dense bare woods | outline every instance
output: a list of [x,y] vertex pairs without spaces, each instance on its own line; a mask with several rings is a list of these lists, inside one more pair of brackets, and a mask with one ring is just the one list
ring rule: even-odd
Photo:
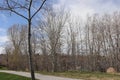
[[[113,67],[118,71],[120,71],[119,67],[120,63],[120,22],[119,17],[120,19],[120,13],[118,12],[111,14],[98,15],[96,14],[92,16],[87,17],[86,21],[82,24],[81,20],[71,18],[69,13],[65,11],[55,11],[51,10],[46,10],[44,16],[43,14],[44,19],[40,19],[38,22],[38,26],[33,28],[32,31],[32,47],[34,55],[34,64],[35,70],[40,71],[49,71],[53,72],[60,71],[79,70],[84,71],[104,71],[109,67]],[[26,44],[26,40],[27,36],[26,34],[27,32],[26,28],[28,27],[17,25],[13,25],[15,26],[10,27],[8,31],[9,42],[9,46],[7,45],[5,49],[6,53],[4,56],[4,63],[1,63],[6,66],[10,69],[21,70],[27,70],[28,68],[27,64],[28,65],[27,61],[28,55],[27,57],[28,52]]]

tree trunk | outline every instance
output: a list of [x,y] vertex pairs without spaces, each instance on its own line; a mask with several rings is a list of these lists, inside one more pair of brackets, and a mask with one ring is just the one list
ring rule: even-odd
[[34,67],[33,63],[32,54],[31,41],[31,20],[32,19],[28,20],[28,24],[29,22],[28,27],[28,46],[29,58],[29,63],[30,67],[31,75],[32,80],[35,80],[34,69],[33,65]]

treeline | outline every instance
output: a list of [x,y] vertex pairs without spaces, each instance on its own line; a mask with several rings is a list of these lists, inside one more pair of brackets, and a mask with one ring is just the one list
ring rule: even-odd
[[[47,9],[42,16],[43,17],[38,19],[40,20],[36,22],[38,26],[32,26],[32,39],[31,43],[32,47],[32,51],[34,60],[34,67],[36,71],[53,71],[51,72],[62,71],[76,70],[87,71],[100,71],[104,72],[108,67],[113,67],[118,71],[120,71],[120,19],[120,13],[116,12],[112,14],[108,14],[100,15],[96,14],[91,16],[89,16],[84,20],[82,20],[78,18],[73,18],[73,16],[68,12],[64,10],[59,10],[55,11],[52,9]],[[25,25],[12,25],[8,30],[8,34],[9,42],[7,42],[5,49],[5,54],[0,56],[4,56],[3,57],[1,64],[9,68],[7,69],[20,70],[29,70],[28,68],[29,66],[27,44],[27,26]]]

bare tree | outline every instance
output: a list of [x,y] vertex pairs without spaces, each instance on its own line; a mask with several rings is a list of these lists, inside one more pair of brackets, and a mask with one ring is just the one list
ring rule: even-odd
[[5,50],[6,56],[5,57],[6,61],[6,65],[9,70],[9,64],[10,66],[9,61],[10,57],[9,59],[11,52],[11,45],[10,44],[6,44]]
[[61,38],[63,34],[63,27],[65,26],[68,16],[67,12],[66,14],[64,10],[57,11],[53,11],[53,9],[49,8],[51,9],[46,9],[46,12],[45,17],[43,21],[44,22],[39,22],[41,23],[39,27],[41,29],[39,30],[44,30],[42,34],[40,35],[44,35],[48,45],[47,46],[49,47],[49,51],[51,56],[52,70],[54,72],[58,71],[58,67],[59,63],[58,65],[59,60],[58,56],[60,55],[61,51],[61,44],[62,46]]
[[[46,0],[41,1],[43,0],[4,0],[2,4],[0,4],[0,10],[4,10],[12,12],[18,15],[19,16],[20,16],[26,20],[28,21],[28,46],[29,58],[30,64],[31,76],[32,80],[35,80],[34,69],[33,67],[32,56],[31,41],[31,30],[32,20],[35,16],[41,9],[46,1]],[[23,10],[25,10],[25,14],[22,14]],[[36,5],[38,5],[37,8],[36,7],[35,9]],[[27,17],[26,15],[27,13]]]
[[13,57],[12,59],[14,63],[13,65],[15,66],[15,69],[19,69],[21,65],[22,62],[20,58],[23,58],[21,57],[22,55],[21,50],[20,46],[21,48],[21,42],[22,44],[24,37],[23,39],[24,33],[20,33],[23,31],[21,27],[22,26],[16,25],[13,26],[8,29],[8,37],[11,43],[11,47],[13,48],[12,52],[14,56]]
[[70,20],[69,22],[69,26],[68,24],[69,27],[68,29],[69,33],[69,36],[70,48],[71,60],[70,58],[71,68],[73,70],[75,70],[76,66],[76,56],[77,48],[76,50],[77,46],[76,37],[77,37],[77,33],[75,28],[78,27],[74,24],[74,20]]

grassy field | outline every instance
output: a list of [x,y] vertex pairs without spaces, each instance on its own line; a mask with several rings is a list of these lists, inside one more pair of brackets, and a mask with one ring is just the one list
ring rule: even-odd
[[120,80],[120,75],[116,74],[110,74],[98,72],[81,72],[75,71],[71,71],[69,72],[56,72],[52,73],[44,72],[40,72],[43,74],[52,75],[64,77],[74,78],[88,80]]
[[28,78],[16,75],[5,73],[0,72],[0,80],[30,80],[32,79]]

